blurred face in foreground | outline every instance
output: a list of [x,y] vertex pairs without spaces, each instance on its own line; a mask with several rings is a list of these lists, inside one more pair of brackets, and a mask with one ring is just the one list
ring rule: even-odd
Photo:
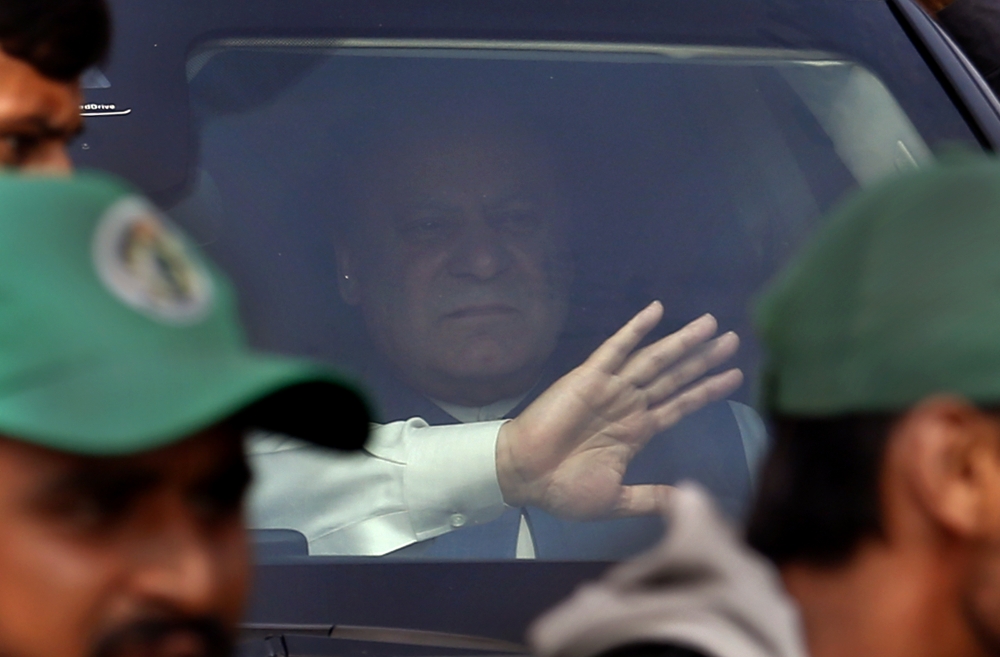
[[68,173],[72,167],[67,148],[69,143],[82,129],[83,123],[80,115],[81,91],[78,81],[62,82],[45,77],[27,62],[8,56],[0,49],[0,167],[13,167],[40,173]]
[[240,506],[248,476],[237,431],[221,425],[167,447],[133,456],[106,458],[75,456],[0,437],[0,655],[7,657],[94,657],[227,655],[247,590],[248,551]]
[[881,493],[882,535],[864,539],[844,564],[830,564],[796,561],[781,566],[788,591],[798,600],[813,657],[836,657],[897,654],[983,657],[1000,653],[1000,419],[995,412],[986,412],[955,396],[939,395],[924,400],[904,414],[890,432],[878,483]]
[[456,404],[479,405],[522,394],[533,385],[554,348],[566,317],[570,268],[566,245],[567,211],[556,176],[552,155],[545,146],[518,129],[460,127],[412,135],[401,144],[383,149],[366,174],[362,204],[364,223],[355,242],[338,249],[341,292],[349,303],[360,304],[372,338],[383,355],[396,366],[408,384],[428,396]]

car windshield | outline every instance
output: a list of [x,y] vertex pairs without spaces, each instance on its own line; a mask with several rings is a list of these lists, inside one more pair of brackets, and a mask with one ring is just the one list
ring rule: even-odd
[[[754,295],[809,235],[821,215],[849,190],[929,160],[932,146],[876,74],[858,62],[821,50],[711,46],[509,41],[234,37],[202,41],[187,55],[186,72],[197,150],[191,184],[168,209],[235,278],[244,295],[244,317],[257,347],[322,359],[354,377],[367,390],[379,423],[367,454],[343,456],[272,435],[255,435],[252,521],[257,529],[294,529],[306,536],[310,555],[434,558],[620,559],[652,544],[663,530],[656,516],[614,519],[614,504],[578,511],[596,483],[566,488],[569,503],[541,495],[512,503],[498,482],[497,421],[519,415],[651,301],[663,302],[663,318],[643,343],[671,334],[707,312],[742,341],[737,354],[715,365],[715,372],[738,366],[747,381],[714,402],[654,431],[638,455],[626,459],[625,484],[671,484],[690,479],[709,489],[734,519],[744,513],[768,435],[751,402],[760,359],[748,312]],[[588,463],[565,477],[584,478],[601,464]],[[678,382],[678,393],[699,380]]]
[[[367,394],[377,421],[366,452],[346,456],[306,446],[287,436],[254,433],[249,443],[255,482],[248,509],[258,562],[245,636],[272,639],[247,654],[455,655],[484,650],[515,653],[531,619],[607,566],[656,542],[664,531],[655,506],[670,495],[655,487],[692,480],[711,491],[730,518],[743,519],[769,438],[754,405],[762,356],[752,328],[752,301],[847,192],[924,163],[950,147],[980,150],[998,130],[968,93],[975,85],[958,63],[941,60],[945,44],[900,23],[908,0],[773,0],[505,2],[490,0],[220,0],[209,3],[112,1],[116,38],[110,62],[84,76],[87,131],[73,146],[76,165],[116,171],[154,199],[229,276],[237,290],[248,341],[258,349],[321,360],[354,379]],[[654,301],[630,332],[592,359],[596,349]]]

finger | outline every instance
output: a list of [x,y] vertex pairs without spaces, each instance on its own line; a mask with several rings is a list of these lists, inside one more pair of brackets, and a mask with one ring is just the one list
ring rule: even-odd
[[663,305],[658,301],[654,301],[636,315],[618,331],[601,345],[587,360],[585,364],[599,369],[606,372],[616,372],[635,348],[660,320],[663,313]]
[[620,375],[640,387],[648,385],[665,368],[683,357],[713,336],[719,327],[713,315],[707,314],[691,322],[681,329],[642,349],[633,356],[621,370]]
[[709,403],[723,398],[736,389],[743,383],[743,373],[738,369],[732,369],[722,373],[708,377],[653,410],[653,416],[657,433],[675,425],[681,418],[698,410]]
[[659,404],[673,394],[704,375],[705,373],[730,359],[738,351],[739,339],[735,333],[729,332],[703,345],[697,352],[662,373],[646,387],[647,401],[651,407]]
[[612,517],[626,517],[648,515],[658,515],[662,513],[675,490],[674,486],[662,485],[630,485],[622,487],[618,504],[612,513]]

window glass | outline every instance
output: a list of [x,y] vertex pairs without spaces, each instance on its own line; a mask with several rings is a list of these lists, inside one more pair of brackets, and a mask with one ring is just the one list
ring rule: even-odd
[[[232,274],[242,289],[251,341],[263,348],[319,358],[353,374],[366,387],[382,423],[368,454],[345,456],[324,453],[277,436],[258,436],[254,445],[258,484],[252,516],[257,527],[297,529],[308,537],[310,554],[426,558],[620,559],[654,542],[662,529],[656,517],[586,519],[572,500],[504,504],[496,454],[497,419],[517,417],[542,394],[576,394],[549,388],[654,299],[663,302],[664,316],[643,345],[671,334],[706,312],[742,339],[739,352],[712,371],[740,367],[745,383],[654,436],[628,465],[626,484],[670,484],[691,478],[711,490],[729,515],[742,515],[768,437],[751,404],[759,357],[748,312],[754,295],[807,237],[819,218],[847,191],[931,159],[931,149],[891,94],[867,68],[827,53],[773,49],[313,39],[229,39],[202,44],[187,60],[187,73],[198,142],[198,164],[193,189],[170,210]],[[559,476],[584,479],[596,471],[589,466]],[[565,489],[582,496],[601,482]]]

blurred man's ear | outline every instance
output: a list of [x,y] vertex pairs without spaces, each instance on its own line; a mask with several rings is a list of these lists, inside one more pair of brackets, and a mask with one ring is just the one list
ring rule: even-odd
[[899,468],[899,478],[892,478],[907,487],[924,516],[952,536],[967,540],[975,540],[1000,532],[1000,419],[957,397],[935,396],[925,400],[910,410],[893,428],[890,438],[890,450],[896,453],[888,461]]
[[348,305],[358,305],[361,301],[361,295],[358,276],[358,265],[354,250],[342,243],[334,243],[335,256],[338,270],[337,277],[338,288],[341,296]]

